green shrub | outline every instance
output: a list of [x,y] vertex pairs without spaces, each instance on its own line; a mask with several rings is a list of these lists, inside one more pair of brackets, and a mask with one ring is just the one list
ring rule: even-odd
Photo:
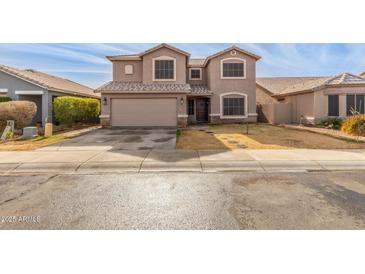
[[11,101],[7,102],[0,103],[0,130],[3,131],[6,125],[7,120],[15,120],[15,128],[20,129],[24,127],[29,126],[37,111],[37,107],[34,102],[26,101]]
[[346,133],[349,134],[359,136],[365,136],[365,115],[354,115],[354,116],[347,118],[343,123],[341,130]]
[[325,128],[333,129],[338,130],[340,130],[343,122],[340,118],[326,118],[318,123],[317,126]]
[[74,123],[81,122],[91,122],[95,121],[98,117],[100,112],[100,102],[98,99],[88,98],[84,98],[68,96],[64,96],[60,97],[56,97],[53,103],[53,108],[56,120],[63,124],[70,125]]
[[0,103],[5,102],[11,101],[13,100],[9,97],[0,96]]

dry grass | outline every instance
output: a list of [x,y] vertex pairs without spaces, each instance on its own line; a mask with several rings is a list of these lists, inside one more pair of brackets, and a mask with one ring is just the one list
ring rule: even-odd
[[65,136],[62,134],[58,134],[60,135],[56,135],[49,137],[40,136],[33,139],[25,140],[16,140],[8,141],[4,143],[0,143],[0,151],[21,151],[32,150],[46,146],[61,142],[62,141],[69,139],[70,138]]
[[300,148],[323,149],[346,149],[365,148],[365,143],[359,143],[349,140],[340,139],[320,134],[274,126],[266,124],[249,124],[249,135],[246,134],[246,125],[231,124],[229,125],[210,125],[207,130],[189,129],[183,130],[177,141],[177,149],[225,149],[229,150],[242,148],[257,149],[291,149]]
[[85,133],[89,130],[94,128],[98,128],[99,126],[82,125],[84,126],[80,126],[73,128],[68,128],[52,136],[48,137],[40,136],[33,139],[23,140],[25,139],[16,139],[9,141],[4,142],[0,142],[0,151],[23,151],[32,150],[47,146],[61,142],[81,135]]

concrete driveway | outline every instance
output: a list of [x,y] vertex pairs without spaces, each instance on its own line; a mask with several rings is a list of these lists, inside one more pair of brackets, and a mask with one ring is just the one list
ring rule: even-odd
[[138,150],[161,149],[175,149],[176,143],[176,130],[172,128],[154,128],[156,129],[148,128],[128,129],[122,128],[115,128],[111,129],[97,129],[86,134],[61,143],[40,149],[41,150],[120,150]]

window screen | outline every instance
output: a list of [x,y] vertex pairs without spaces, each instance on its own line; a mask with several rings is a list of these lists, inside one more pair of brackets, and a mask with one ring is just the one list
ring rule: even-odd
[[328,98],[328,116],[339,116],[339,96],[337,95],[329,95]]
[[200,69],[191,69],[191,79],[200,79],[201,77],[201,73]]
[[223,77],[244,77],[244,64],[242,63],[223,63]]
[[347,115],[348,116],[350,116],[354,114],[353,111],[363,114],[365,109],[364,106],[364,95],[362,94],[355,95],[353,94],[351,95],[347,95],[346,97]]
[[194,115],[194,100],[190,99],[188,101],[188,115]]
[[155,79],[174,79],[174,60],[155,60]]
[[364,95],[357,95],[355,96],[356,100],[356,111],[362,114],[364,114]]
[[240,116],[244,115],[245,112],[244,107],[244,98],[224,98],[223,101],[223,115],[226,116]]
[[352,112],[356,110],[355,103],[355,95],[347,95],[346,98],[346,108],[347,116],[351,116],[353,114]]

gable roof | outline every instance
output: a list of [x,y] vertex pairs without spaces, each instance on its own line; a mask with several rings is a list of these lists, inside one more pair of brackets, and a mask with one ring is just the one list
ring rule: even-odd
[[261,59],[261,57],[257,55],[242,49],[236,46],[233,46],[225,49],[207,57],[208,58],[191,58],[190,60],[190,54],[184,51],[165,43],[163,43],[156,46],[141,53],[137,54],[127,54],[111,56],[106,56],[107,59],[111,61],[124,60],[142,60],[142,57],[147,54],[157,50],[164,47],[169,49],[187,56],[188,58],[188,66],[194,66],[205,67],[210,60],[221,55],[226,53],[232,50],[235,50],[242,53],[250,56],[257,60]]
[[165,43],[162,43],[158,45],[141,53],[140,56],[142,56],[157,50],[161,48],[167,48],[173,51],[180,53],[189,57],[190,55],[190,54],[184,51],[170,45]]
[[257,55],[242,49],[236,46],[232,46],[232,47],[227,48],[212,55],[208,56],[205,60],[204,66],[212,59],[228,52],[232,50],[235,50],[242,53],[250,56],[257,60],[261,59],[261,57]]
[[70,80],[47,74],[36,70],[30,69],[23,69],[25,70],[10,67],[4,65],[0,65],[0,71],[18,78],[31,83],[45,89],[64,93],[71,94],[84,95],[91,97],[100,97],[93,93],[93,89]]
[[337,75],[333,77],[328,76],[326,77],[259,77],[256,79],[257,85],[263,88],[267,91],[271,93],[272,96],[278,96],[294,94],[306,92],[311,92],[325,87],[342,86],[365,85],[365,78],[348,73],[342,73],[344,74]]
[[184,55],[188,57],[190,57],[190,54],[184,51],[165,43],[161,43],[161,44],[137,54],[128,54],[112,56],[106,56],[107,59],[111,61],[122,60],[142,60],[142,57],[147,54],[157,50],[161,48],[167,48],[171,50],[179,53]]

